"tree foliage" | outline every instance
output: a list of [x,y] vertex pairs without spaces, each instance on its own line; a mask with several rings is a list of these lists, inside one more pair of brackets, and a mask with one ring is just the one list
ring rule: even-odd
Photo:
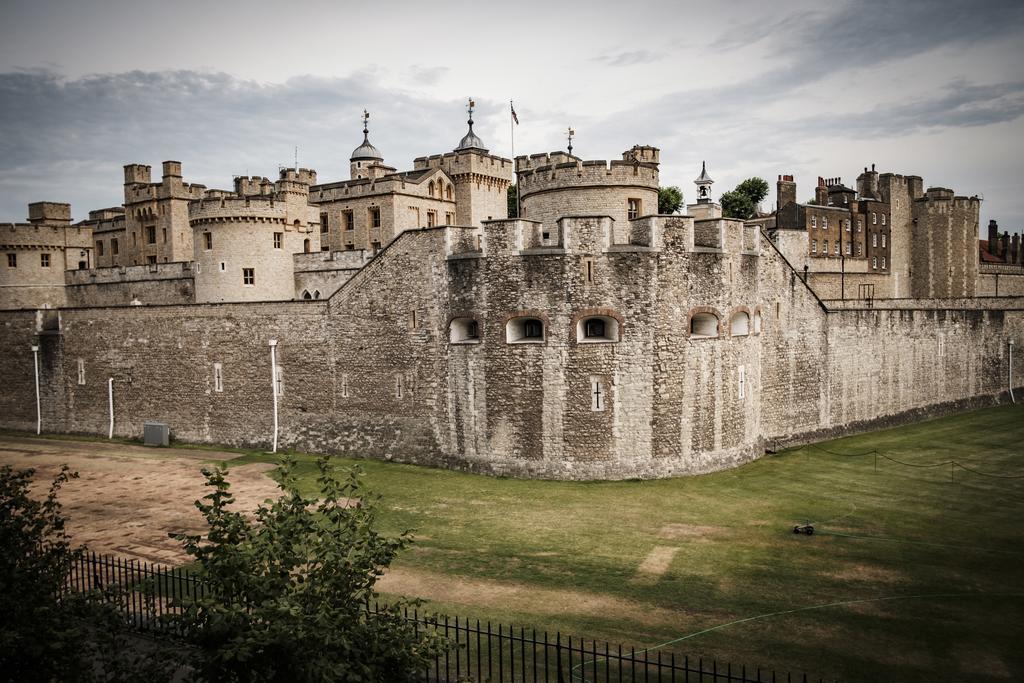
[[197,671],[204,679],[222,681],[403,681],[415,678],[447,642],[432,632],[419,632],[404,620],[400,611],[408,603],[396,602],[374,614],[366,608],[375,597],[374,584],[399,551],[412,542],[408,531],[396,537],[385,537],[375,529],[377,501],[361,488],[357,473],[336,471],[325,458],[318,461],[320,500],[304,497],[294,476],[295,461],[286,458],[280,476],[281,497],[256,508],[255,521],[229,507],[233,501],[224,467],[203,470],[212,492],[196,503],[210,528],[206,536],[174,534],[194,561],[207,589],[205,595],[186,605],[182,618],[190,641],[200,649]]
[[658,194],[658,214],[673,214],[678,212],[683,202],[683,194],[679,187],[675,186],[668,186],[664,187],[659,187]]
[[120,608],[129,594],[116,586],[101,592],[75,593],[64,590],[73,566],[80,560],[84,550],[73,546],[67,533],[58,493],[64,484],[79,476],[64,465],[51,483],[45,497],[39,500],[30,495],[34,469],[16,470],[9,465],[0,466],[0,582],[0,613],[4,622],[0,632],[0,681],[46,681],[171,680],[183,661],[176,648],[165,648],[152,644],[143,646],[129,633]]
[[759,203],[767,196],[769,189],[768,183],[760,177],[751,177],[738,184],[734,190],[723,193],[720,200],[724,216],[730,218],[748,219],[753,217]]
[[507,190],[507,209],[509,218],[518,218],[518,184],[510,184]]

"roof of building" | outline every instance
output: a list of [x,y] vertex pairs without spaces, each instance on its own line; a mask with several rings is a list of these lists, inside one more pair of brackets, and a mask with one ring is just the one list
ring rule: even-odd
[[706,162],[702,161],[702,170],[700,176],[693,182],[698,183],[712,183],[715,182],[711,179],[706,170]]
[[368,130],[364,127],[364,142],[353,151],[350,159],[351,161],[370,160],[384,160],[381,152],[372,144],[368,141]]
[[979,258],[982,263],[994,263],[998,264],[1007,262],[1003,258],[989,252],[989,240],[979,240]]
[[480,150],[484,152],[488,151],[481,139],[477,136],[473,130],[473,122],[470,118],[468,122],[469,129],[466,135],[461,140],[455,151],[471,150],[473,149]]

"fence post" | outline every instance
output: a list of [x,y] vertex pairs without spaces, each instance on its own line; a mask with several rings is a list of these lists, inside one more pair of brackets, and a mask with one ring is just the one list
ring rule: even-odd
[[556,632],[556,655],[557,679],[558,683],[565,683],[562,673],[562,664],[561,641],[560,632]]

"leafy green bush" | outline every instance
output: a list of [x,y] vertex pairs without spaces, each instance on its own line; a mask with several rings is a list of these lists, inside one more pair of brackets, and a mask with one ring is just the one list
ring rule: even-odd
[[197,573],[207,586],[205,594],[185,606],[182,616],[188,640],[198,648],[197,674],[210,681],[403,681],[415,679],[448,642],[431,630],[422,633],[403,619],[400,611],[410,603],[395,603],[375,614],[366,609],[375,596],[374,584],[399,551],[412,541],[408,531],[391,539],[375,530],[377,500],[361,489],[357,473],[336,471],[325,458],[318,459],[320,498],[303,497],[294,475],[294,460],[286,458],[280,472],[281,497],[257,507],[254,520],[228,507],[234,502],[224,467],[202,470],[212,491],[196,504],[210,526],[206,536],[172,534],[194,559]]

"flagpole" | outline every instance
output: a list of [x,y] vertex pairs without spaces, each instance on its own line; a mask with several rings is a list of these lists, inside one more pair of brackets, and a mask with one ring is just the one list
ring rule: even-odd
[[514,148],[514,133],[515,123],[513,114],[514,110],[513,100],[510,99],[510,127],[512,154],[512,160],[516,181],[516,186],[515,190],[516,194],[516,217],[517,219],[521,217],[520,199],[520,189],[518,185],[518,173]]

